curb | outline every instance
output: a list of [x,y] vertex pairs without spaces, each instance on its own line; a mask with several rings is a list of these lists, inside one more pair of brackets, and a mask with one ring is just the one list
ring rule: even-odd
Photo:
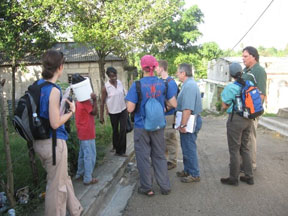
[[287,119],[287,123],[282,123],[284,122],[277,121],[277,119],[270,117],[261,117],[259,120],[259,124],[269,129],[277,132],[281,134],[281,135],[288,136],[288,121]]

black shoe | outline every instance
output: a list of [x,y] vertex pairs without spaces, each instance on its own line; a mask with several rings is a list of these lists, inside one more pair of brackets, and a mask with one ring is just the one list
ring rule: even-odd
[[240,181],[245,182],[250,185],[253,185],[254,184],[254,180],[253,177],[245,176],[240,176]]
[[239,182],[238,184],[238,180],[234,180],[228,177],[229,178],[221,178],[220,180],[222,184],[233,185],[234,186],[238,186]]
[[164,195],[169,195],[171,192],[171,190],[161,190],[161,194]]

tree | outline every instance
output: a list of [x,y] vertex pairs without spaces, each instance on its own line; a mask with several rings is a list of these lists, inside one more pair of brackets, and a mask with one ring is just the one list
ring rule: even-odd
[[101,85],[101,89],[104,85],[105,75],[105,58],[112,53],[126,58],[127,53],[133,48],[138,47],[141,42],[141,39],[150,28],[158,25],[172,15],[176,9],[179,0],[119,0],[115,1],[93,0],[72,0],[68,3],[71,7],[69,11],[71,19],[71,30],[75,41],[86,45],[92,47],[99,58],[98,62],[99,66]]
[[12,113],[15,109],[15,74],[18,66],[24,61],[30,59],[33,57],[39,58],[40,54],[46,49],[50,48],[55,41],[54,35],[51,30],[54,29],[60,30],[60,26],[57,15],[62,11],[58,8],[63,5],[60,0],[56,5],[56,0],[50,0],[36,1],[24,0],[20,1],[14,0],[2,0],[0,3],[0,17],[5,19],[0,24],[0,54],[3,60],[10,62],[12,66]]

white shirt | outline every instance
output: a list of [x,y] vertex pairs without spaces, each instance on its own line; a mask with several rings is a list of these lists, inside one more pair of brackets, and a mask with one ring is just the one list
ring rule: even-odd
[[120,113],[124,110],[126,109],[125,96],[125,91],[121,81],[117,80],[117,88],[109,82],[109,81],[105,83],[106,92],[107,92],[106,102],[109,114],[115,114]]

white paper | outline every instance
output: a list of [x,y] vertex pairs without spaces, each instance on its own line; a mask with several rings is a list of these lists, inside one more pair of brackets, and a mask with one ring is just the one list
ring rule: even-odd
[[[196,115],[190,115],[190,116],[187,123],[186,130],[186,131],[190,133],[194,133],[195,131],[196,119]],[[182,112],[178,111],[177,110],[176,115],[174,129],[178,129],[176,128],[180,127],[182,118]]]

